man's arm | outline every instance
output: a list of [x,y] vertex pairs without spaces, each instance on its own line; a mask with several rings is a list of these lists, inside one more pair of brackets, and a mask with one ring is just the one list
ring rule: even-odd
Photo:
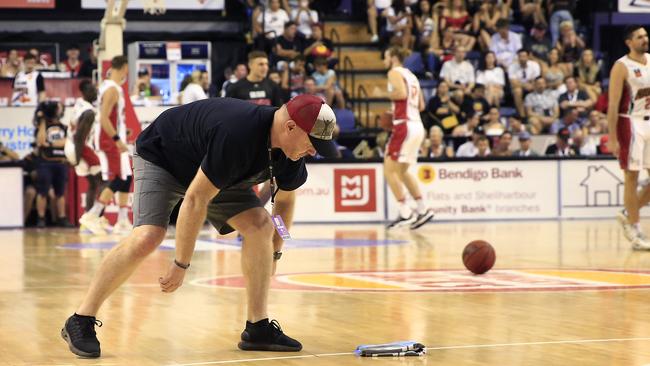
[[624,85],[625,79],[627,76],[627,68],[622,64],[617,61],[614,65],[610,74],[610,78],[608,96],[608,106],[607,117],[609,133],[609,137],[608,144],[611,152],[617,157],[619,148],[617,137],[617,125],[619,109],[619,105]]
[[[114,108],[118,101],[119,96],[117,90],[114,88],[109,88],[103,95],[100,104],[100,123],[101,127],[107,135],[112,137],[116,135],[117,132],[111,123],[109,116],[113,108]],[[121,140],[117,140],[116,144],[121,152],[126,152],[128,150],[125,144]]]
[[47,98],[45,90],[44,81],[43,76],[39,73],[36,80],[37,85],[38,97],[37,96],[38,100],[39,103],[46,100]]
[[[207,215],[207,207],[211,200],[219,193],[219,189],[212,184],[200,167],[195,177],[187,190],[180,208],[177,223],[176,238],[175,261],[183,265],[189,265],[193,254],[196,240]],[[185,270],[175,263],[172,263],[168,271],[167,275],[159,280],[163,292],[172,292],[182,285]]]
[[[295,204],[295,198],[296,196],[295,191],[287,191],[279,190],[275,198],[275,202],[274,206],[273,215],[280,215],[284,221],[285,227],[289,230],[292,224],[293,220]],[[273,237],[273,245],[274,251],[281,251],[284,240],[275,231]]]
[[407,98],[407,92],[404,81],[403,81],[401,76],[398,71],[393,69],[388,72],[388,79],[390,88],[388,92],[390,100],[402,100]]

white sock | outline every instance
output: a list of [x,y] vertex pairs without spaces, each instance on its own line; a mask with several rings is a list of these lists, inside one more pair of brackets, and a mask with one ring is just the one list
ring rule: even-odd
[[421,215],[425,213],[426,212],[426,208],[424,204],[423,200],[420,196],[420,198],[416,199],[417,208],[417,213]]
[[88,212],[94,215],[95,215],[99,216],[101,213],[105,206],[104,204],[96,200],[93,205],[91,209]]
[[124,206],[125,207],[120,207],[118,217],[118,221],[127,220],[128,220],[128,207]]
[[399,213],[402,218],[408,218],[411,216],[412,212],[411,208],[410,208],[406,202],[406,200],[399,202]]

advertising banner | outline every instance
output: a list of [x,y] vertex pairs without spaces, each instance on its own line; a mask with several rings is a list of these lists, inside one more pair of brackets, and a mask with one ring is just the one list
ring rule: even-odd
[[[164,0],[164,5],[167,10],[223,10],[225,6],[225,0]],[[106,9],[106,0],[82,0],[81,4],[83,9]],[[130,0],[127,9],[136,9],[143,10],[145,1],[143,0]],[[120,1],[116,1],[116,6],[118,6]],[[29,0],[23,0],[23,2],[27,2]]]
[[626,13],[650,13],[650,0],[618,0],[618,11]]
[[20,9],[47,8],[51,9],[55,8],[55,0],[2,0],[0,3],[0,8],[16,8]]

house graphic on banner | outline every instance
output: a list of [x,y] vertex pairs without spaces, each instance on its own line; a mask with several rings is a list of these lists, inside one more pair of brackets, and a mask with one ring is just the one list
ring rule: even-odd
[[586,206],[619,206],[623,205],[623,181],[604,166],[589,166],[587,170],[587,175],[580,184],[585,190],[585,200]]

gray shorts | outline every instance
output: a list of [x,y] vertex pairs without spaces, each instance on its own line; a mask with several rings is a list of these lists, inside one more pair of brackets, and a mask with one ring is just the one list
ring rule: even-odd
[[[164,169],[134,154],[133,159],[135,184],[134,189],[133,211],[134,227],[145,225],[153,225],[167,228],[172,210],[183,197],[186,190],[171,174]],[[250,189],[227,189],[220,191],[208,206],[207,219],[221,234],[226,234],[235,230],[225,222],[240,213],[249,209],[262,206],[256,194]]]

